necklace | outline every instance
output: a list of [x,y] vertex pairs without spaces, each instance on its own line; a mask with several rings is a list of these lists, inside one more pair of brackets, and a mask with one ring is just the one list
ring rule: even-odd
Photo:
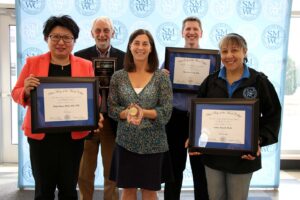
[[50,62],[55,65],[61,67],[61,70],[64,70],[64,67],[70,65],[70,60],[69,59],[64,61],[60,61],[59,59],[59,61],[54,59],[55,58],[51,58],[51,61]]
[[64,67],[68,66],[67,65],[63,66],[65,65],[55,64],[51,62],[51,64],[57,67],[60,67],[62,71],[63,69],[64,71]]

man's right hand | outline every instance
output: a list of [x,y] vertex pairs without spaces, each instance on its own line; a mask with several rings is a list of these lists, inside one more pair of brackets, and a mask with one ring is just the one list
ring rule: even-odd
[[[198,152],[188,152],[190,156],[195,156],[202,155],[202,153]],[[185,143],[185,148],[188,148],[189,146],[189,139],[187,139]]]
[[94,132],[95,134],[100,133],[102,128],[103,128],[104,117],[103,117],[102,113],[99,113],[99,114],[98,129],[94,130]]

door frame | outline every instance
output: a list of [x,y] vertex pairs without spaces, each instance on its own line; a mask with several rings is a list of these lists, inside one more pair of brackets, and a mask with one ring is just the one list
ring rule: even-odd
[[[0,163],[14,163],[18,162],[18,144],[12,144],[12,120],[11,109],[12,101],[10,93],[11,92],[11,88],[10,84],[11,80],[10,55],[10,48],[9,25],[16,25],[15,10],[10,8],[8,9],[4,8],[0,8],[1,9],[0,16],[0,95],[0,99],[1,97],[0,104]],[[14,124],[18,124],[17,120]]]

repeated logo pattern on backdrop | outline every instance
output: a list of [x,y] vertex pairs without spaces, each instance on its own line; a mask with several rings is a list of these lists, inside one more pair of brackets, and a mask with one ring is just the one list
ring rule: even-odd
[[[188,16],[196,16],[201,19],[204,32],[200,47],[210,49],[217,49],[219,40],[227,33],[236,32],[244,36],[248,43],[249,51],[248,55],[249,65],[266,74],[274,85],[282,100],[282,77],[285,73],[285,66],[288,31],[289,19],[291,8],[291,0],[163,0],[49,0],[17,0],[16,4],[18,33],[18,71],[19,73],[25,61],[26,57],[40,54],[47,51],[47,45],[43,39],[42,31],[43,25],[47,18],[52,15],[69,14],[80,26],[80,34],[75,46],[74,51],[94,45],[90,32],[93,19],[102,15],[108,16],[114,21],[115,36],[111,44],[125,51],[129,36],[136,28],[146,28],[154,35],[161,64],[164,60],[165,46],[182,47],[184,43],[181,33],[182,20]],[[255,173],[251,185],[257,187],[278,187],[279,165],[279,148],[277,144],[262,149],[263,159],[263,169]],[[31,171],[27,141],[19,127],[20,152],[19,161],[19,187],[32,187],[34,183]],[[184,178],[184,186],[193,186],[191,171],[188,164]],[[96,186],[102,186],[103,181],[102,172],[102,166],[98,164]],[[244,93],[250,98],[255,97],[255,91],[249,88]],[[21,107],[19,114],[19,126],[22,122],[24,111]]]

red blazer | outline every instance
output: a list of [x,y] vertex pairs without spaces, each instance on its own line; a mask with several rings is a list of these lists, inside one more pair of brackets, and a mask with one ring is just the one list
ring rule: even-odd
[[[24,81],[31,73],[35,76],[43,77],[47,77],[48,75],[50,60],[50,52],[40,55],[27,58],[24,66],[19,76],[16,84],[12,91],[12,96],[13,100],[24,107],[28,107],[26,113],[22,127],[26,136],[34,139],[41,140],[45,137],[45,133],[32,134],[31,129],[31,111],[30,100],[25,101],[24,96]],[[71,69],[71,77],[94,77],[94,71],[92,66],[92,62],[72,55],[70,55]],[[80,139],[84,137],[88,134],[88,131],[83,131],[81,132],[72,132],[72,139]]]

